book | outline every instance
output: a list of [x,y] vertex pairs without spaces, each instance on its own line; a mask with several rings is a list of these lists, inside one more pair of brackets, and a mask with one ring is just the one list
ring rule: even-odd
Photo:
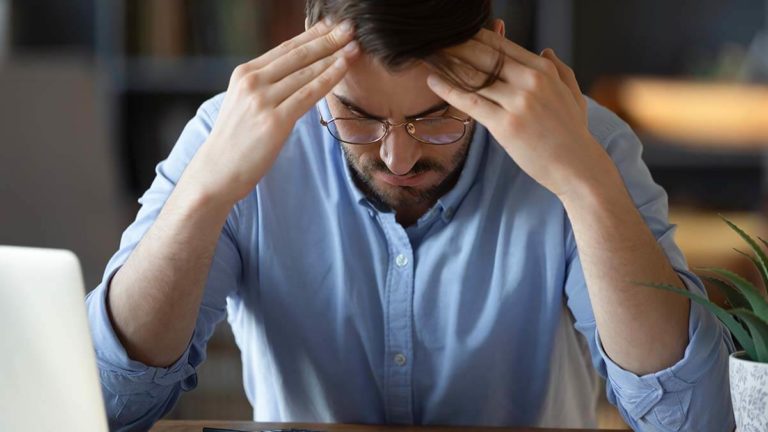
[[146,0],[141,3],[140,16],[140,51],[145,54],[158,57],[179,57],[185,54],[185,33],[184,0]]

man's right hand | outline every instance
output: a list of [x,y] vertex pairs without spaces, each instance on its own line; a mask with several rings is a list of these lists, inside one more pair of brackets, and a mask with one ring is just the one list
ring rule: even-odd
[[333,28],[321,23],[258,58],[237,67],[233,74],[217,120],[210,135],[190,162],[161,211],[128,259],[112,279],[108,290],[107,311],[115,331],[130,358],[151,366],[169,366],[182,355],[192,337],[214,253],[227,217],[235,203],[246,196],[270,168],[297,120],[342,79],[350,63],[358,54],[359,49],[353,41],[353,32],[342,25]]
[[354,32],[352,24],[347,21],[333,27],[322,21],[306,31],[257,58],[235,67],[218,118],[209,137],[193,159],[185,174],[188,187],[191,181],[208,196],[215,196],[217,201],[232,205],[247,195],[272,166],[297,120],[310,109],[342,79],[360,50],[353,38]]

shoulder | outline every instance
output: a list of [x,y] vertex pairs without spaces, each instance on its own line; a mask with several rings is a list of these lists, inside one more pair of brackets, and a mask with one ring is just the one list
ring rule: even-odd
[[615,162],[620,165],[623,161],[633,161],[633,163],[639,162],[643,149],[643,145],[639,138],[627,122],[622,119],[615,113],[598,103],[592,99],[585,96],[588,102],[589,130],[592,135],[603,147]]
[[221,106],[226,95],[226,92],[222,92],[204,101],[199,107],[196,114],[200,119],[206,120],[212,123],[215,121],[218,116]]
[[588,96],[584,96],[587,101],[588,105],[589,129],[591,133],[597,140],[605,145],[606,141],[610,140],[615,135],[624,132],[628,132],[632,133],[630,126],[616,114],[607,108],[603,106]]

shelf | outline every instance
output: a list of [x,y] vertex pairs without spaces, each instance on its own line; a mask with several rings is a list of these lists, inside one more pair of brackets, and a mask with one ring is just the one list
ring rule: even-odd
[[248,58],[221,57],[189,57],[179,58],[133,57],[124,59],[122,81],[118,80],[118,84],[123,91],[130,92],[175,93],[216,93],[226,90],[232,72],[236,66],[249,60]]
[[[677,243],[686,254],[700,259],[699,261],[707,261],[724,256],[729,257],[737,257],[734,253],[733,248],[742,248],[746,247],[741,239],[726,224],[720,217],[717,212],[686,208],[673,208],[670,212],[669,219],[671,223],[678,225],[675,238]],[[763,215],[757,212],[725,212],[724,216],[739,226],[746,232],[753,236],[764,236],[768,228]]]
[[760,167],[764,164],[768,165],[768,158],[763,151],[757,148],[739,149],[734,150],[729,143],[711,144],[705,147],[699,147],[683,144],[669,139],[665,139],[641,131],[638,135],[643,145],[643,160],[650,166],[657,168],[700,168],[723,167],[751,169]]
[[768,148],[768,86],[753,84],[706,82],[638,77],[602,79],[595,86],[592,94],[595,99],[625,116],[638,131],[699,149],[718,149],[744,151],[752,151]]

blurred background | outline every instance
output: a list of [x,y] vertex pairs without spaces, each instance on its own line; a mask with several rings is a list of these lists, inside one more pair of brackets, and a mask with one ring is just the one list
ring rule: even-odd
[[[226,89],[232,68],[303,30],[304,0],[0,0],[0,244],[66,248],[76,251],[82,262],[88,288],[98,285],[105,264],[118,245],[120,234],[138,210],[137,199],[154,178],[154,166],[167,155],[182,129],[202,101]],[[730,250],[742,245],[716,216],[723,213],[752,234],[765,235],[768,158],[768,0],[496,0],[494,13],[506,21],[508,37],[537,53],[549,46],[572,65],[585,92],[618,113],[635,128],[645,145],[644,157],[656,180],[670,193],[671,220],[679,226],[677,240],[692,266],[730,266],[759,283],[747,260]],[[171,418],[250,419],[252,410],[243,396],[239,356],[226,323],[221,325],[209,347],[209,360],[201,367],[199,390],[183,396]],[[616,415],[606,411],[602,424],[611,425]]]

